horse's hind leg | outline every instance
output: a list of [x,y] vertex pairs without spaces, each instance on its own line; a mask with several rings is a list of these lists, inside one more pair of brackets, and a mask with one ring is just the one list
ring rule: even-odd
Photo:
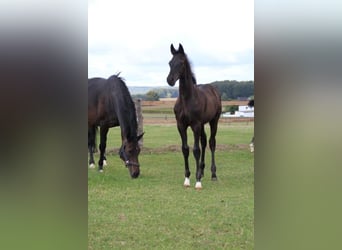
[[107,135],[109,128],[107,127],[100,127],[100,143],[99,147],[100,151],[100,158],[98,164],[99,162],[99,172],[103,172],[103,163],[105,158],[104,157],[106,146]]
[[211,133],[209,141],[209,145],[211,152],[211,156],[212,160],[211,164],[212,180],[217,180],[216,171],[215,156],[216,142],[216,138],[215,138],[217,131],[218,121],[219,117],[210,122],[210,127]]
[[202,125],[201,132],[201,146],[202,150],[201,155],[200,167],[201,171],[201,177],[204,177],[205,160],[205,151],[207,144],[207,137],[205,131],[204,125]]
[[89,168],[94,168],[95,166],[94,156],[93,156],[95,149],[96,145],[95,140],[96,135],[96,131],[95,127],[90,127],[92,128],[88,128],[88,142],[89,160]]
[[253,152],[254,152],[254,135],[249,145],[250,147],[250,151]]
[[107,166],[106,156],[104,154],[103,159],[103,166]]

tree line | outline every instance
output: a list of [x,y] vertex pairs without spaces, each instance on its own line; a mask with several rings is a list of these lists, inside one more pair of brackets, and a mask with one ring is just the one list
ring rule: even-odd
[[[243,98],[247,99],[254,96],[254,81],[246,81],[227,80],[223,81],[217,81],[210,83],[217,88],[221,95],[221,101],[233,100]],[[156,88],[149,91],[145,94],[131,95],[135,99],[140,99],[150,101],[158,100],[161,98],[173,98],[178,97],[178,88],[164,87],[166,88]]]
[[234,80],[232,81],[227,80],[223,81],[216,81],[212,83],[213,85],[217,87],[221,95],[221,100],[225,101],[228,100],[235,100],[241,98],[249,98],[253,96],[254,96],[254,81],[238,81]]

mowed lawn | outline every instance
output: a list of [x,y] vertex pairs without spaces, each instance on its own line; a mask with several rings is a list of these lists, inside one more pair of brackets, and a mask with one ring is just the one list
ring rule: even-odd
[[[127,170],[117,154],[117,150],[120,145],[120,128],[114,128],[109,131],[107,146],[110,150],[107,155],[108,165],[103,173],[98,173],[96,169],[89,169],[88,174],[88,249],[254,249],[254,155],[249,150],[248,145],[253,135],[253,123],[233,124],[219,124],[217,139],[217,147],[216,160],[218,181],[211,181],[210,164],[211,159],[209,147],[207,148],[205,176],[202,180],[203,189],[199,191],[194,189],[195,179],[195,165],[192,153],[190,155],[191,188],[183,188],[184,174],[184,167],[179,134],[175,125],[144,125],[144,147],[139,158],[141,166],[141,176],[137,179],[131,179]],[[192,151],[193,135],[190,129],[188,131],[189,145]],[[209,128],[206,127],[207,134],[209,138]],[[95,154],[96,162],[99,156]]]

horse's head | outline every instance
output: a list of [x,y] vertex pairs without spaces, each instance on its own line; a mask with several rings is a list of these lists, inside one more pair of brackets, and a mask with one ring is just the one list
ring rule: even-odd
[[183,48],[181,44],[179,44],[179,47],[177,51],[174,47],[172,43],[171,46],[171,53],[173,56],[170,62],[169,61],[170,70],[169,74],[167,78],[167,81],[170,86],[174,86],[176,82],[180,77],[180,76],[184,74],[186,65],[186,61],[187,59]]
[[120,156],[120,157],[125,163],[126,167],[127,167],[132,178],[136,178],[139,176],[140,172],[140,166],[138,158],[138,156],[140,152],[139,140],[143,137],[143,133],[135,138],[128,140],[125,141],[121,147],[119,152]]

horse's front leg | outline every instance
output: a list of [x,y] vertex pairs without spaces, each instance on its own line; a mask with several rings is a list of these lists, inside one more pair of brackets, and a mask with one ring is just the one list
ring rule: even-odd
[[201,133],[201,129],[200,125],[198,128],[197,126],[192,128],[193,129],[194,137],[194,142],[193,153],[196,163],[196,181],[195,188],[197,189],[201,189],[202,187],[201,181],[202,173],[202,168],[201,170],[199,159],[200,161],[201,151],[199,146],[199,142]]
[[100,151],[100,156],[98,164],[99,164],[99,172],[103,172],[103,165],[105,158],[104,154],[105,154],[106,145],[107,135],[109,128],[107,127],[100,127],[100,143],[99,147]]
[[190,185],[190,174],[188,158],[189,158],[189,147],[187,143],[187,127],[180,124],[177,124],[177,126],[179,133],[181,137],[182,143],[182,151],[184,160],[185,170],[185,176],[184,185],[185,187],[189,187]]
[[89,146],[88,144],[89,158],[89,168],[95,168],[95,163],[93,153],[94,155],[94,148],[93,146]]

